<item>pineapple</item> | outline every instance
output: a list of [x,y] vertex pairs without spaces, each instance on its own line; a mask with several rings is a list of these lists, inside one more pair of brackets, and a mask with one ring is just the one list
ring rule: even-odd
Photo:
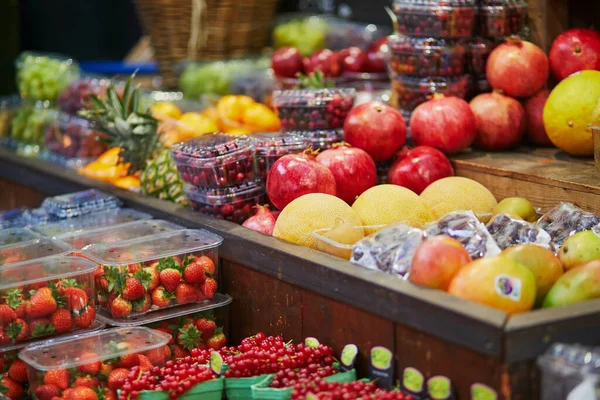
[[183,183],[168,150],[163,147],[160,140],[161,135],[158,131],[158,121],[149,114],[138,111],[140,102],[138,87],[133,86],[134,73],[128,80],[121,99],[112,83],[108,88],[106,99],[101,99],[94,95],[90,96],[92,101],[89,109],[79,112],[85,117],[96,121],[106,133],[105,140],[109,146],[121,148],[119,155],[119,164],[129,164],[129,174],[135,174],[141,172],[141,189],[146,194],[182,205],[186,205],[188,201],[183,192]]

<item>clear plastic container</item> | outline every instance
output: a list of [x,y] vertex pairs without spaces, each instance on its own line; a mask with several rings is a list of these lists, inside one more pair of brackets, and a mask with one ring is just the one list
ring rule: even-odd
[[397,18],[398,33],[411,36],[425,36],[443,38],[466,38],[472,36],[475,25],[477,10],[477,5],[475,0],[394,0],[392,8]]
[[63,92],[79,75],[79,65],[71,58],[57,54],[29,52],[24,52],[19,55],[15,62],[17,71],[17,85],[20,93],[23,98],[35,100],[56,100],[59,94]]
[[15,244],[20,244],[20,243],[38,239],[40,235],[26,228],[8,228],[0,230],[0,248],[7,246],[11,246]]
[[423,78],[408,76],[397,76],[392,79],[392,97],[391,102],[394,107],[407,111],[412,111],[419,105],[425,102],[435,93],[441,93],[450,96],[455,96],[465,99],[470,92],[471,86],[471,75],[464,75],[459,77],[435,77]]
[[295,154],[300,153],[310,146],[309,141],[302,137],[287,134],[275,133],[266,133],[264,134],[257,134],[253,136],[257,141],[255,145],[257,166],[259,177],[266,181],[269,170],[276,161],[283,156],[290,154]]
[[218,219],[223,219],[240,224],[250,217],[255,213],[257,205],[264,203],[266,193],[261,181],[250,181],[234,187],[215,189],[200,188],[189,185],[185,186],[185,191],[193,209],[212,216]]
[[302,131],[292,131],[286,132],[287,135],[291,135],[299,137],[305,139],[311,147],[315,150],[325,150],[333,147],[333,145],[337,143],[342,142],[344,137],[342,128],[337,130],[324,130]]
[[0,96],[0,138],[5,138],[10,136],[11,127],[11,123],[18,111],[21,106],[21,100],[19,96],[14,95],[12,96]]
[[27,210],[24,208],[17,208],[13,209],[7,210],[0,212],[0,228],[3,229],[20,227],[24,227],[27,225],[24,218],[24,214]]
[[221,237],[204,230],[179,230],[117,243],[91,245],[82,250],[82,255],[102,265],[96,277],[96,283],[98,302],[113,318],[125,319],[172,306],[196,302],[200,303],[212,299],[216,293],[217,287],[218,248],[223,241]]
[[458,76],[465,73],[466,59],[467,50],[465,44],[460,40],[431,38],[411,37],[397,35],[393,35],[388,38],[388,44],[390,52],[389,68],[397,74],[405,75],[422,76]]
[[117,328],[83,336],[79,336],[37,345],[29,346],[20,352],[19,356],[27,365],[29,379],[32,394],[37,398],[36,391],[45,384],[44,379],[48,374],[55,374],[59,370],[68,370],[68,387],[75,387],[75,381],[84,371],[93,378],[98,378],[100,383],[97,388],[104,388],[110,385],[105,376],[108,370],[132,363],[138,354],[145,355],[154,366],[162,366],[166,361],[167,356],[165,346],[171,338],[169,334],[143,327],[133,327],[129,328]]
[[73,218],[66,219],[32,227],[33,230],[45,236],[51,237],[71,233],[82,232],[89,229],[95,229],[105,227],[113,227],[135,221],[152,219],[151,215],[131,209],[114,209]]
[[339,18],[325,17],[328,25],[328,29],[325,39],[326,43],[325,47],[334,51],[338,51],[353,46],[357,46],[364,50],[368,50],[379,40],[391,33],[391,29],[387,26],[371,24],[365,24],[354,22]]
[[15,146],[27,144],[38,146],[34,149],[20,149],[20,154],[27,156],[29,151],[33,157],[38,155],[40,150],[39,146],[43,145],[45,136],[45,130],[47,125],[51,122],[56,119],[58,112],[52,103],[48,102],[38,101],[39,102],[25,104],[17,113],[12,120],[11,131],[11,138],[16,142]]
[[[293,90],[297,89],[300,84],[300,80],[296,78],[290,78],[286,77],[274,76],[275,81],[274,84],[274,90]],[[331,83],[335,87],[345,87],[346,81],[346,77],[344,75],[337,77],[326,77],[326,80]]]
[[539,357],[537,362],[541,370],[541,399],[546,400],[562,400],[567,399],[568,395],[578,386],[589,378],[592,389],[597,386],[600,372],[600,349],[582,346],[578,344],[564,344],[558,343],[551,346],[543,355]]
[[[0,248],[0,270],[6,267],[12,267],[23,264],[30,261],[41,261],[50,258],[68,255],[72,250],[71,246],[61,241],[45,237],[22,242],[11,245],[7,245]],[[5,282],[0,281],[0,285]]]
[[338,89],[310,89],[288,90],[277,90],[273,92],[273,104],[276,108],[281,122],[282,131],[307,130],[320,130],[339,129],[343,127],[346,116],[355,103],[355,90],[351,88],[340,88]]
[[94,129],[93,124],[88,120],[63,113],[59,113],[56,118],[46,126],[44,139],[45,147],[50,153],[59,158],[70,159],[77,158],[91,161],[99,156],[108,149],[108,145],[100,140],[106,135],[101,131]]
[[171,153],[175,161],[182,180],[196,186],[211,188],[221,188],[236,185],[256,178],[256,174],[254,162],[254,154],[253,141],[247,137],[234,136],[220,133],[214,133],[201,136],[175,145],[171,147]]
[[59,96],[57,100],[58,106],[62,111],[72,115],[76,115],[78,111],[82,110],[87,103],[91,101],[90,95],[92,94],[102,98],[106,96],[106,92],[111,80],[103,77],[86,76],[82,76],[66,88]]
[[482,38],[474,38],[469,41],[468,48],[469,71],[475,74],[481,74],[485,75],[486,71],[486,67],[487,59],[492,50],[497,46],[497,43],[491,40]]
[[57,236],[58,239],[72,246],[75,253],[79,253],[85,246],[95,244],[107,244],[119,242],[179,230],[184,230],[184,227],[162,220],[143,220],[128,223],[115,227],[109,227],[87,230],[83,232],[66,234]]
[[89,189],[83,191],[45,198],[41,206],[49,213],[61,218],[72,218],[91,213],[104,211],[120,207],[121,202],[116,196],[105,193],[95,189]]
[[94,280],[93,276],[99,265],[81,258],[64,256],[32,260],[0,268],[0,295],[4,302],[0,322],[6,335],[0,345],[7,345],[76,331],[80,329],[88,329],[94,322],[96,313]]
[[483,0],[479,10],[479,16],[480,34],[485,37],[505,37],[513,35],[520,35],[524,33],[528,22],[528,7],[526,1],[520,0]]

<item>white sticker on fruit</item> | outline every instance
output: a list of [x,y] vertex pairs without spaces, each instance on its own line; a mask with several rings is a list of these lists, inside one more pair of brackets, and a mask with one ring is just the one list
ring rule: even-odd
[[515,278],[505,275],[498,275],[495,279],[494,287],[495,287],[497,293],[501,296],[509,299],[516,302],[520,301],[521,298],[522,284],[520,279]]

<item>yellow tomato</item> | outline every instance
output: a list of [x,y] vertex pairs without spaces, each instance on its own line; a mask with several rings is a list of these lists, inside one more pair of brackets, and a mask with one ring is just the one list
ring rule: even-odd
[[280,121],[276,113],[264,104],[257,103],[245,109],[243,116],[243,124],[251,129],[256,131],[275,132],[280,130]]
[[181,110],[172,102],[158,102],[151,106],[150,110],[153,117],[159,120],[164,120],[168,118],[178,119],[182,114]]
[[234,122],[240,123],[243,122],[243,116],[245,109],[256,103],[250,96],[228,95],[220,99],[217,104],[217,110],[222,120],[224,120],[229,123]]
[[213,132],[220,130],[217,125],[214,121],[207,117],[198,113],[185,113],[179,120],[178,129],[182,135],[189,137],[193,137]]

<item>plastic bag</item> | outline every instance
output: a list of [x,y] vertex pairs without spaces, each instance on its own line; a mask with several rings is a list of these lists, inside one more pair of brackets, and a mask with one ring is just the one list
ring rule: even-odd
[[559,205],[545,214],[538,220],[536,224],[550,235],[552,248],[556,253],[567,238],[578,232],[591,229],[600,223],[600,218],[592,213],[586,212],[573,204],[569,203],[560,203]]
[[459,241],[465,248],[473,259],[478,259],[484,257],[498,255],[501,251],[494,239],[490,234],[483,223],[481,223],[472,211],[459,211],[450,213],[436,222],[429,224],[426,228],[426,232],[428,236],[447,235]]
[[548,248],[552,247],[550,246],[551,239],[549,234],[539,227],[531,223],[521,220],[515,219],[506,214],[498,214],[488,223],[486,227],[488,231],[502,250],[516,245],[533,243]]
[[352,253],[351,262],[369,269],[381,271],[403,276],[409,271],[414,253],[419,245],[424,240],[425,236],[424,231],[403,224],[399,224],[384,229],[361,240],[355,244]]

